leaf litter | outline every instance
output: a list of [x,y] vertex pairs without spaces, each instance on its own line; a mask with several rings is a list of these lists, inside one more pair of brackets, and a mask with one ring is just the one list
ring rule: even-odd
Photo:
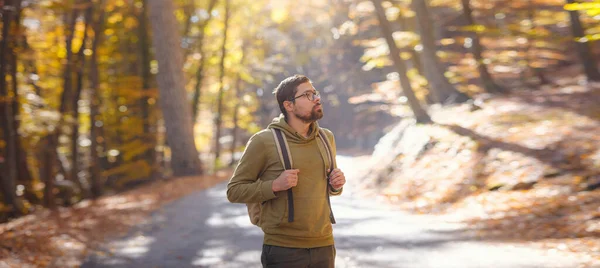
[[387,153],[379,157],[391,159],[386,162],[374,157],[373,165],[367,172],[367,178],[362,187],[366,190],[375,187],[390,202],[415,212],[452,215],[458,220],[468,223],[470,227],[465,233],[478,239],[525,243],[544,249],[550,253],[565,253],[576,254],[587,261],[589,267],[600,264],[600,206],[600,135],[600,89],[598,85],[581,83],[581,76],[556,80],[554,84],[535,89],[515,91],[509,95],[478,99],[473,102],[433,111],[434,125],[406,125],[394,144],[389,137]]
[[25,216],[0,225],[0,267],[79,267],[87,254],[94,250],[100,255],[113,253],[96,250],[109,238],[125,235],[130,228],[142,223],[150,214],[170,202],[197,191],[211,187],[229,178],[232,170],[222,170],[213,175],[182,177],[156,181],[125,192],[79,203],[72,207],[61,207],[54,211],[43,209],[31,215]]

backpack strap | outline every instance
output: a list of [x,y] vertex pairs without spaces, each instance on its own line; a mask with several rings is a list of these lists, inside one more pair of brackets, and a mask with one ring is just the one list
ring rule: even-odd
[[318,137],[319,137],[321,141],[324,145],[325,146],[328,159],[330,168],[332,170],[337,167],[333,157],[333,153],[332,148],[329,142],[325,132],[322,128],[320,128]]
[[[293,164],[291,154],[287,140],[283,134],[279,129],[272,128],[271,130],[273,134],[278,153],[282,164],[283,164],[285,170],[292,169]],[[294,214],[293,193],[291,188],[287,190],[288,200],[288,222],[294,222]]]
[[332,209],[331,204],[329,192],[330,186],[333,191],[333,187],[330,185],[329,178],[331,173],[337,166],[333,156],[333,153],[332,148],[329,142],[325,132],[322,128],[319,128],[319,135],[318,135],[321,141],[324,145],[325,146],[329,162],[329,167],[330,171],[327,174],[326,181],[327,179],[326,194],[328,203],[330,210],[330,220],[332,224],[335,224],[336,222]]

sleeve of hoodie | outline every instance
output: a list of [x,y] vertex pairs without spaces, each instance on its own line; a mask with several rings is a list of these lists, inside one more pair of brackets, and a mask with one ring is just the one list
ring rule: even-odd
[[[328,129],[324,129],[332,148],[333,160],[335,164],[334,165],[337,169],[337,164],[336,155],[337,155],[335,139],[334,134]],[[329,192],[330,196],[334,196],[341,195],[341,194],[343,191],[343,187],[337,191],[335,191],[331,188],[333,187],[329,187]]]
[[272,199],[276,197],[272,190],[272,181],[264,181],[259,179],[267,162],[266,151],[258,133],[250,138],[239,162],[227,186],[227,197],[230,202],[235,203],[257,203]]

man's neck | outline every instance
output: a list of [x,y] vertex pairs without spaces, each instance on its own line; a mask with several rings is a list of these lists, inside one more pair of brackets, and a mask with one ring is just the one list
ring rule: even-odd
[[308,137],[310,135],[308,135],[310,128],[311,123],[307,123],[299,119],[292,116],[289,116],[287,120],[288,125],[289,125],[295,130],[304,137]]

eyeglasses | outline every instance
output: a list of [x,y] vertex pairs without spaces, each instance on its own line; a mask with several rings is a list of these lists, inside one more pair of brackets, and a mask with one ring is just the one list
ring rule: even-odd
[[308,91],[298,96],[294,97],[291,98],[290,101],[293,101],[301,97],[306,96],[306,97],[309,101],[313,101],[317,98],[319,98],[320,100],[321,96],[320,93],[317,91]]

